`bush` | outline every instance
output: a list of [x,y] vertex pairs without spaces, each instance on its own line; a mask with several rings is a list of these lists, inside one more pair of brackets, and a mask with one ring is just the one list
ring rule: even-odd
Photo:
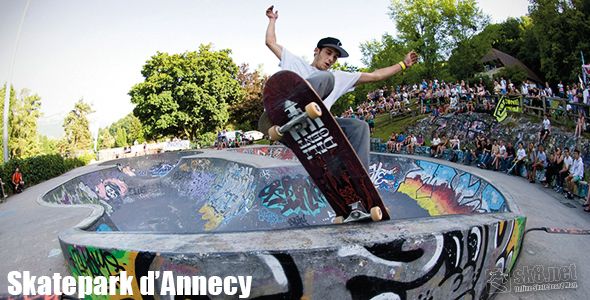
[[13,159],[0,166],[0,176],[5,184],[5,192],[9,193],[12,192],[11,185],[11,178],[14,171],[17,166],[20,168],[25,183],[25,187],[33,186],[39,183],[58,176],[72,169],[86,165],[85,159],[73,158],[64,159],[61,155],[55,154],[50,155],[45,155],[27,158],[25,159]]

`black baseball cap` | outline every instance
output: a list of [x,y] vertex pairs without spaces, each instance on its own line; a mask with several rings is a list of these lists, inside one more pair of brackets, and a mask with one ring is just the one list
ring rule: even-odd
[[338,39],[331,37],[325,37],[327,38],[323,38],[318,42],[317,47],[318,48],[330,47],[336,49],[340,53],[339,57],[344,58],[349,56],[349,54],[342,48],[342,44],[339,39]]

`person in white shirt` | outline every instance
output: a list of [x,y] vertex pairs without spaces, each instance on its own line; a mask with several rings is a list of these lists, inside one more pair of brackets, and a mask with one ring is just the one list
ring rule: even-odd
[[520,171],[527,155],[522,142],[518,142],[518,148],[516,157],[513,161],[513,165],[512,166],[507,172],[508,174],[512,173],[518,176],[520,173]]
[[433,140],[432,138],[431,145],[431,156],[435,156],[437,154],[438,148],[441,142],[441,139],[439,138],[437,133],[434,133]]
[[549,119],[547,114],[545,114],[542,123],[542,130],[541,130],[539,139],[540,143],[544,143],[544,142],[550,133],[551,131],[551,123]]
[[[417,63],[418,57],[414,51],[408,52],[403,61],[390,66],[376,70],[370,73],[358,72],[347,72],[330,69],[336,62],[340,58],[348,57],[348,53],[342,48],[342,43],[338,39],[331,37],[321,39],[314,50],[314,57],[311,65],[304,61],[301,57],[295,56],[277,42],[275,27],[279,12],[274,10],[274,6],[270,6],[266,11],[269,21],[265,37],[265,44],[280,61],[280,67],[284,70],[292,71],[307,80],[322,99],[328,110],[342,95],[352,90],[360,84],[375,82],[387,79],[396,74]],[[364,166],[368,171],[369,157],[370,135],[369,128],[366,122],[355,119],[346,119],[336,118],[337,122],[349,140]],[[266,126],[271,127],[268,117],[263,114],[259,122],[259,127],[263,133]]]
[[584,164],[582,159],[580,156],[580,152],[576,149],[574,152],[573,163],[572,167],[570,171],[570,175],[566,178],[566,182],[568,190],[566,193],[566,198],[573,199],[573,194],[574,188],[577,183],[583,179],[584,173]]

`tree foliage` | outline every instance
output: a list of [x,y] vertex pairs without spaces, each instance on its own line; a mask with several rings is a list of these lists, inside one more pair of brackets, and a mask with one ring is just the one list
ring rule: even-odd
[[530,16],[533,22],[532,33],[536,43],[532,44],[539,50],[540,69],[548,80],[555,82],[562,80],[575,81],[580,73],[580,52],[590,54],[590,14],[590,1],[584,0],[573,0],[569,1],[557,0],[530,0]]
[[[41,154],[41,150],[39,140],[37,136],[37,122],[41,114],[40,110],[41,104],[41,98],[37,95],[32,93],[26,89],[22,89],[18,96],[13,87],[11,87],[10,96],[10,112],[8,126],[8,132],[9,142],[8,146],[10,159],[22,159]],[[5,86],[0,91],[1,98],[0,105],[0,120],[3,120]]]
[[237,78],[239,69],[230,57],[231,50],[227,49],[213,52],[211,45],[201,45],[198,51],[188,52],[180,54],[171,54],[159,52],[148,60],[142,69],[144,81],[132,87],[129,93],[132,103],[136,105],[133,112],[139,119],[144,126],[146,137],[153,139],[164,136],[173,136],[195,140],[203,133],[215,131],[225,125],[229,118],[228,107],[241,98],[241,89]]
[[230,108],[230,123],[234,124],[236,128],[244,130],[251,130],[256,128],[258,120],[263,111],[262,93],[267,77],[262,74],[261,70],[255,70],[251,72],[248,64],[243,64],[239,66],[239,72],[237,78],[240,85],[243,91],[242,97],[233,103]]
[[82,99],[75,103],[74,108],[65,117],[63,125],[65,136],[63,140],[59,143],[58,147],[62,153],[71,153],[77,150],[91,150],[93,143],[89,126],[88,114],[93,113],[91,106]]
[[489,22],[489,18],[479,9],[475,0],[391,0],[390,16],[395,23],[401,41],[410,48],[415,49],[420,55],[424,64],[424,76],[431,78],[436,74],[439,63],[447,58],[456,45],[468,39],[483,29]]
[[113,148],[115,145],[115,138],[111,134],[109,128],[102,128],[100,129],[99,129],[97,145],[99,150]]

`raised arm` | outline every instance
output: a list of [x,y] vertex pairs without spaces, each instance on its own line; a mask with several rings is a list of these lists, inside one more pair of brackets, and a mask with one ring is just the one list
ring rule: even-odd
[[384,68],[376,70],[370,73],[362,73],[360,78],[356,85],[384,80],[402,71],[416,63],[418,59],[418,55],[413,51],[410,51],[405,57],[403,61],[394,65]]
[[278,11],[273,11],[274,7],[273,5],[266,10],[266,15],[269,19],[269,23],[266,32],[265,42],[267,47],[274,53],[276,57],[280,60],[282,56],[282,46],[277,43],[275,29],[275,25],[278,18]]

